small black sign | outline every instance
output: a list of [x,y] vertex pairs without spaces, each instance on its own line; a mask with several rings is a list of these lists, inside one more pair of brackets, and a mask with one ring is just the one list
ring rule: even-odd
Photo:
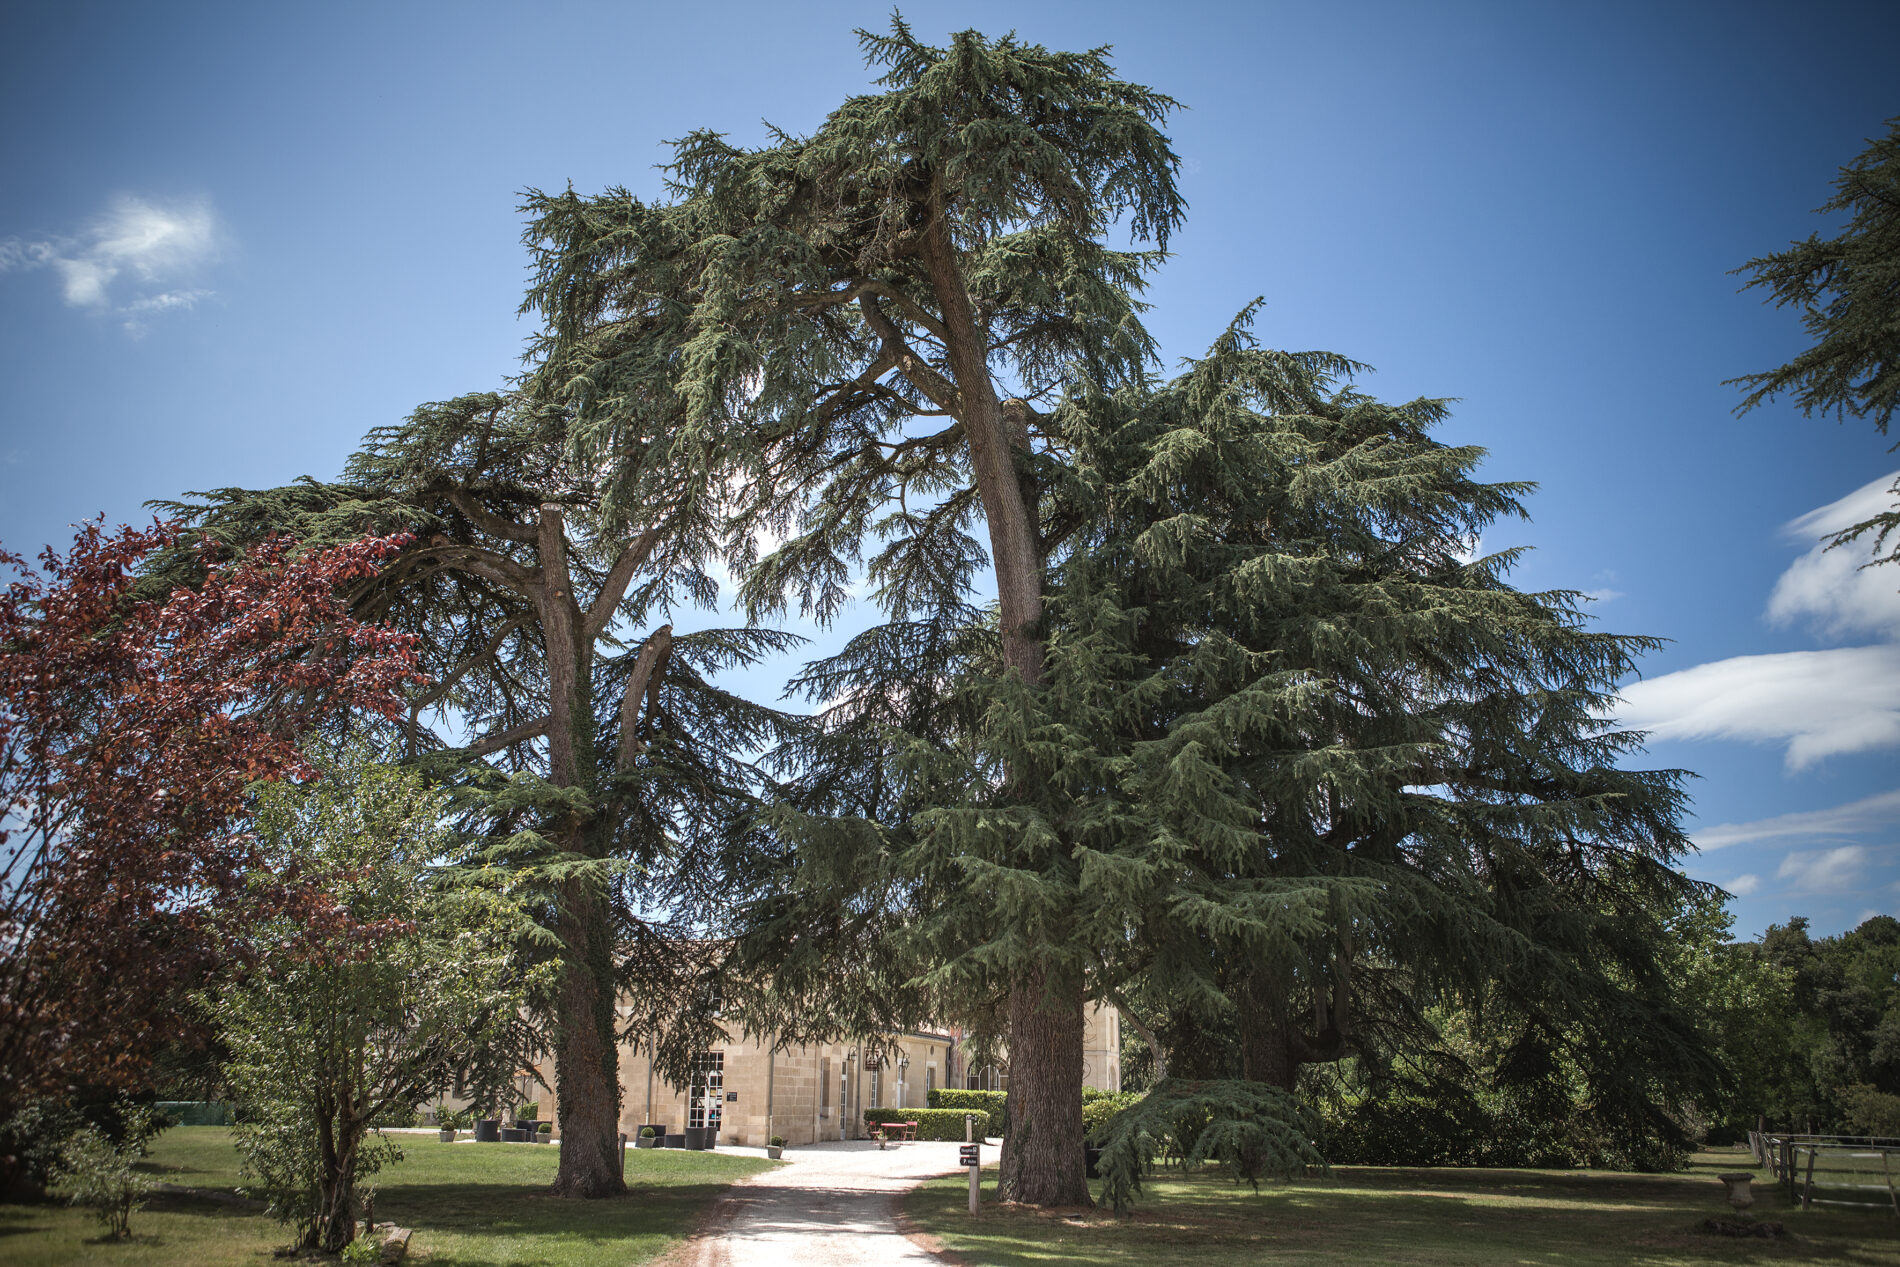
[[738,1098],[737,1092],[727,1092],[725,1095],[725,1099],[730,1102],[736,1102]]
[[974,1144],[960,1145],[959,1164],[967,1167],[980,1165],[979,1156],[980,1145]]

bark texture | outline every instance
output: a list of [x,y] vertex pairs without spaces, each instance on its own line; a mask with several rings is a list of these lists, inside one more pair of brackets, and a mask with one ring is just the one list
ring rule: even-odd
[[1049,981],[1044,972],[1032,972],[1012,988],[1009,999],[1010,1133],[1001,1162],[1001,1193],[1006,1200],[1041,1206],[1084,1206],[1090,1204],[1084,1157],[1081,1090],[1083,1067],[1084,1015],[1080,982]]

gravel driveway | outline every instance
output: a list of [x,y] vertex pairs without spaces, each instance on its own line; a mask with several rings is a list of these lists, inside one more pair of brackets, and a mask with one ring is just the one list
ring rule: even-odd
[[[704,1232],[661,1260],[669,1267],[780,1267],[790,1264],[822,1264],[826,1267],[870,1267],[887,1264],[939,1264],[940,1260],[905,1238],[896,1227],[895,1216],[902,1193],[929,1177],[957,1172],[958,1143],[915,1142],[880,1151],[871,1141],[849,1141],[786,1149],[785,1165],[736,1183],[715,1207]],[[984,1199],[994,1199],[994,1169],[986,1172]],[[998,1150],[993,1143],[984,1149],[985,1162],[994,1162]],[[762,1154],[761,1150],[721,1147],[720,1152]]]

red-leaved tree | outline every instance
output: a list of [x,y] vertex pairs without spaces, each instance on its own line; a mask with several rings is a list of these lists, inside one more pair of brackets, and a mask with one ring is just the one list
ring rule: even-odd
[[220,558],[204,546],[202,583],[148,600],[139,594],[139,565],[157,550],[181,548],[180,530],[165,524],[107,532],[97,521],[79,531],[68,554],[45,550],[38,571],[0,550],[0,564],[18,575],[0,594],[0,1121],[26,1098],[76,1087],[138,1087],[153,1052],[187,1027],[179,1002],[220,959],[218,928],[242,924],[242,914],[306,902],[314,919],[323,912],[290,876],[259,884],[254,842],[243,829],[246,788],[255,781],[313,777],[298,747],[313,728],[351,709],[397,718],[404,684],[419,681],[412,637],[350,618],[344,590],[376,572],[407,538],[372,539],[301,555],[289,540],[268,543],[239,558]]

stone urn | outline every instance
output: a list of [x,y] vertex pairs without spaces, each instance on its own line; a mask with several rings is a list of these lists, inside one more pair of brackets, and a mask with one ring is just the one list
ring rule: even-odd
[[1732,1208],[1738,1212],[1747,1211],[1754,1203],[1752,1183],[1756,1177],[1754,1172],[1723,1173],[1717,1176],[1725,1185],[1727,1199]]

